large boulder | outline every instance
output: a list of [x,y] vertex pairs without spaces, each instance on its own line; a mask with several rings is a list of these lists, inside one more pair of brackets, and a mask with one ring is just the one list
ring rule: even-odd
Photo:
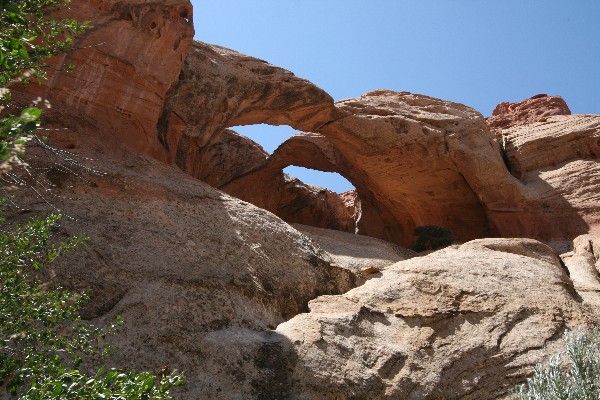
[[561,349],[563,331],[590,322],[590,315],[580,303],[572,283],[551,248],[531,240],[484,239],[397,263],[384,269],[380,278],[375,278],[341,296],[323,296],[310,302],[310,313],[299,315],[278,327],[277,332],[288,340],[293,354],[289,379],[292,384],[290,399],[393,399],[416,400],[439,399],[486,400],[500,397],[531,373],[534,365],[547,359],[548,355]]
[[329,229],[325,229],[298,224],[292,224],[295,228],[311,238],[322,249],[328,253],[333,263],[353,272],[357,278],[357,283],[362,284],[367,279],[380,276],[379,273],[387,267],[397,262],[414,257],[418,253],[383,240]]
[[[121,314],[126,322],[115,340],[119,350],[110,361],[113,366],[157,371],[165,366],[186,371],[187,381],[181,398],[207,398],[228,387],[237,390],[236,374],[246,370],[249,379],[269,381],[271,372],[257,369],[255,362],[260,364],[261,349],[268,346],[270,331],[282,322],[307,309],[308,301],[322,294],[340,294],[355,286],[356,274],[330,262],[330,257],[306,236],[267,211],[225,194],[193,178],[176,168],[135,153],[114,141],[105,141],[93,125],[67,119],[54,126],[47,117],[46,127],[66,127],[74,130],[58,130],[50,145],[28,149],[26,156],[31,171],[43,171],[30,182],[32,186],[19,189],[9,188],[22,208],[13,210],[10,221],[22,220],[30,215],[56,208],[66,214],[60,234],[83,235],[90,237],[86,247],[52,265],[45,277],[50,284],[60,284],[72,290],[90,290],[91,301],[84,309],[84,318],[105,326]],[[252,398],[257,389],[249,383],[242,398]],[[219,398],[233,398],[224,391]]]

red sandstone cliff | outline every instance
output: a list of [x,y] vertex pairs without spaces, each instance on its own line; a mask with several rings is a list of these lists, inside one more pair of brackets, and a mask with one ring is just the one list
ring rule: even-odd
[[[187,1],[177,0],[155,3],[140,0],[124,2],[108,1],[76,1],[70,13],[92,19],[94,27],[77,45],[83,48],[54,63],[59,66],[70,60],[78,66],[75,73],[55,72],[41,89],[31,85],[26,91],[44,95],[75,118],[84,118],[101,128],[106,140],[118,140],[139,151],[177,166],[187,173],[229,193],[271,211],[289,221],[351,231],[405,244],[411,243],[413,228],[420,225],[438,225],[451,228],[460,241],[487,236],[516,236],[565,241],[595,228],[598,205],[594,196],[584,203],[578,200],[580,191],[573,188],[573,170],[594,170],[597,162],[597,115],[583,119],[565,115],[559,124],[556,115],[570,112],[560,97],[537,96],[518,104],[501,103],[487,123],[479,113],[469,107],[425,96],[380,90],[334,104],[329,95],[311,83],[266,62],[217,46],[192,42],[191,7]],[[286,180],[281,170],[289,164],[340,173],[353,183],[361,203],[359,214],[336,194]],[[235,125],[259,123],[285,124],[310,133],[293,137],[270,156],[255,143],[226,129]],[[575,180],[585,193],[595,193],[594,174],[584,181]],[[504,137],[505,155],[486,126]],[[535,135],[525,134],[533,127]]]

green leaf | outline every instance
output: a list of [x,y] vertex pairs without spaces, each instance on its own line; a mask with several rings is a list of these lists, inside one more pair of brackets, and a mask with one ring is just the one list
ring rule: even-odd
[[21,118],[28,121],[34,121],[40,118],[42,110],[36,107],[25,108],[21,113]]
[[63,389],[63,385],[62,382],[56,382],[55,385],[54,390],[53,388],[52,394],[55,396],[57,396],[62,393]]

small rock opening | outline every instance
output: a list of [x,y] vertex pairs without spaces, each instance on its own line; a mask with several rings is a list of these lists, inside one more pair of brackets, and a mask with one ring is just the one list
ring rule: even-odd
[[277,147],[292,136],[299,133],[299,132],[289,126],[285,125],[276,126],[264,124],[258,124],[254,125],[237,126],[228,128],[240,134],[249,138],[262,146],[264,150],[270,154],[274,152]]
[[[243,177],[224,189],[231,189],[230,193],[274,213],[287,222],[355,233],[361,213],[360,201],[356,190],[351,182],[335,170],[336,163],[328,159],[320,145],[325,138],[311,133],[301,133],[288,126],[272,126],[264,124],[231,127],[231,130],[249,139],[262,147],[267,158],[251,172],[246,173]],[[306,135],[307,140],[298,141],[298,137]]]
[[299,166],[292,165],[283,169],[284,173],[291,178],[296,178],[302,181],[303,183],[327,189],[333,192],[340,194],[355,190],[355,188],[350,181],[349,181],[340,174],[335,172],[325,172]]
[[[230,129],[250,139],[261,146],[270,155],[283,143],[292,136],[302,133],[287,125],[277,126],[262,124],[255,125],[237,126]],[[319,187],[324,188],[339,194],[347,192],[355,189],[351,182],[337,172],[325,172],[301,166],[291,165],[282,170],[286,175],[292,178],[296,178],[306,184]]]

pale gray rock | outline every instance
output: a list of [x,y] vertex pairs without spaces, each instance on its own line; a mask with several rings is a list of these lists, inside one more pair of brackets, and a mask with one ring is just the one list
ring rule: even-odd
[[[102,173],[77,175],[54,169],[53,161],[38,148],[27,151],[27,158],[33,170],[47,169],[36,179],[56,185],[46,200],[70,217],[64,219],[61,234],[89,236],[88,246],[51,265],[43,277],[49,283],[62,285],[72,290],[90,290],[91,301],[84,309],[84,316],[95,324],[108,325],[120,314],[126,323],[113,340],[119,349],[110,360],[112,366],[129,369],[157,371],[164,367],[183,370],[188,378],[181,398],[269,398],[262,395],[273,372],[269,370],[271,342],[276,343],[278,335],[268,334],[279,324],[306,310],[308,301],[323,294],[340,294],[355,286],[354,274],[329,262],[328,255],[307,237],[269,212],[227,195],[187,175],[176,168],[134,153],[113,141],[103,141],[91,125],[86,127],[88,135],[78,135],[68,131],[58,131],[52,144],[85,158],[79,160]],[[28,208],[14,211],[10,221],[16,221],[38,212],[52,210],[45,202],[30,197],[32,192],[23,188],[15,191],[19,203]]]
[[376,276],[388,266],[400,261],[415,257],[417,253],[409,249],[403,248],[393,243],[370,237],[343,232],[297,224],[293,224],[295,228],[308,236],[324,250],[328,253],[332,261],[336,265],[351,271],[358,277],[358,283],[363,283],[366,279]]
[[599,310],[600,304],[600,277],[598,268],[600,255],[600,238],[590,235],[584,235],[577,237],[574,241],[574,250],[561,255],[573,281],[575,288],[585,304],[589,306],[591,310]]
[[277,332],[291,340],[297,361],[292,372],[293,390],[292,399],[459,399],[480,400],[500,397],[532,371],[532,367],[560,348],[563,330],[586,323],[588,317],[573,291],[573,285],[557,259],[552,259],[550,250],[540,243],[509,241],[501,243],[502,239],[492,239],[488,244],[483,241],[451,247],[428,255],[397,263],[385,269],[380,278],[375,278],[341,296],[322,296],[309,303],[310,313],[300,314],[277,328]]

